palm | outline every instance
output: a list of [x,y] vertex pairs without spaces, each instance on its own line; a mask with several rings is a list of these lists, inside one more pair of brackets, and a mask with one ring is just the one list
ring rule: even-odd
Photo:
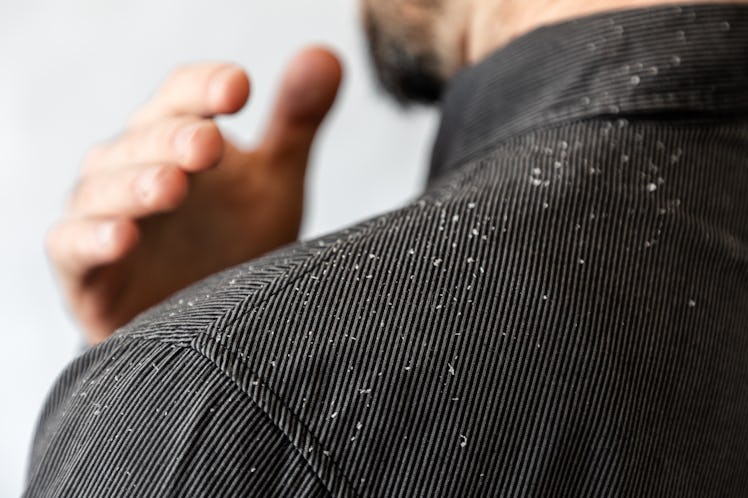
[[263,254],[297,239],[302,217],[304,170],[291,171],[284,175],[274,172],[270,173],[259,153],[245,153],[232,148],[231,154],[217,168],[192,179],[189,198],[174,212],[152,216],[141,221],[141,241],[134,251],[122,261],[99,268],[91,274],[89,284],[98,289],[90,295],[97,301],[89,304],[108,317],[114,327],[122,325],[139,312],[155,304],[184,287],[208,275]]

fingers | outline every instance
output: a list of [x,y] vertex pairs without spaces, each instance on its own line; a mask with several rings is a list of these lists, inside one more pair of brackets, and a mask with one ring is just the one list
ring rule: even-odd
[[180,205],[188,193],[188,183],[187,174],[176,166],[166,165],[149,166],[131,167],[120,171],[105,171],[84,177],[77,186],[68,204],[68,216],[72,218],[89,217],[127,217],[138,218],[172,210]]
[[313,47],[303,51],[292,60],[283,80],[274,110],[261,148],[274,157],[293,160],[297,159],[304,165],[316,132],[335,100],[342,77],[341,63],[333,53],[321,47]]
[[88,154],[83,167],[84,174],[90,174],[102,171],[109,171],[142,164],[173,164],[191,172],[196,172],[217,164],[220,160],[223,153],[224,142],[220,131],[215,123],[211,120],[187,117],[166,118],[143,127],[132,130],[112,142],[98,146]]
[[78,278],[92,269],[118,260],[125,256],[137,243],[139,236],[138,228],[133,221],[121,219],[78,219],[64,221],[53,227],[47,235],[46,246],[50,258],[61,273],[62,278]]
[[184,115],[194,115],[208,117],[220,114],[235,113],[243,107],[249,97],[250,83],[246,72],[238,66],[224,63],[203,63],[183,66],[173,71],[151,100],[130,119],[131,127],[138,127],[165,117]]

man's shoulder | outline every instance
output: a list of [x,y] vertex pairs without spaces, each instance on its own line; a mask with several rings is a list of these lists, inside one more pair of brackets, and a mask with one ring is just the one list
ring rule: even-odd
[[[85,352],[65,370],[51,393],[40,422],[32,458],[39,470],[31,469],[32,476],[45,474],[54,445],[61,445],[60,427],[75,434],[92,433],[94,427],[117,427],[118,437],[129,437],[128,428],[116,421],[139,420],[137,427],[144,437],[165,431],[164,421],[189,409],[189,397],[198,392],[201,404],[208,395],[213,409],[226,411],[225,405],[240,404],[240,410],[260,419],[280,438],[278,443],[292,447],[301,467],[314,469],[313,475],[324,475],[323,485],[337,495],[352,494],[352,485],[330,457],[331,445],[317,432],[324,427],[312,427],[303,406],[305,398],[315,404],[328,397],[324,385],[333,385],[349,364],[341,359],[336,362],[334,351],[340,341],[356,346],[357,334],[344,331],[358,322],[382,319],[381,328],[394,303],[381,301],[388,288],[407,284],[399,274],[404,267],[414,276],[445,270],[436,252],[441,244],[434,236],[457,226],[452,215],[445,214],[453,201],[454,181],[443,188],[432,189],[413,203],[329,235],[288,246],[259,259],[225,270],[185,289],[135,319],[102,344]],[[356,392],[365,397],[372,388],[356,384]],[[336,371],[327,381],[320,376],[327,367]],[[431,299],[413,294],[413,305]],[[328,416],[326,407],[314,406],[313,411]],[[189,433],[199,427],[188,424],[183,429]],[[355,348],[354,355],[361,356],[367,350]],[[308,364],[288,362],[306,359]],[[405,297],[392,295],[392,301]],[[333,409],[330,420],[337,418]]]
[[[225,327],[262,302],[280,296],[297,294],[300,290],[293,284],[310,278],[316,281],[316,287],[331,291],[346,284],[345,279],[318,278],[343,267],[354,279],[364,263],[385,258],[395,261],[403,256],[413,256],[412,251],[416,245],[423,245],[422,249],[430,249],[436,236],[445,234],[446,221],[454,222],[455,214],[446,219],[447,211],[473,210],[477,203],[459,198],[458,193],[465,190],[467,172],[461,172],[428,189],[422,196],[398,209],[386,212],[340,230],[309,240],[301,241],[279,249],[261,257],[214,274],[176,293],[164,301],[141,314],[115,334],[114,338],[122,337],[154,343],[163,342],[187,346],[202,335]],[[378,257],[375,245],[383,249]],[[481,195],[475,195],[470,199],[477,200]],[[362,277],[372,279],[371,274]]]
[[[685,448],[668,448],[656,434],[663,413],[706,413],[697,392],[715,392],[723,386],[738,389],[735,379],[725,379],[709,369],[693,378],[693,342],[715,326],[726,332],[702,356],[725,358],[744,334],[737,319],[714,325],[717,314],[739,283],[715,285],[722,258],[695,232],[689,232],[689,251],[682,251],[684,238],[658,236],[690,229],[677,210],[666,209],[646,182],[620,165],[601,160],[596,148],[577,138],[582,131],[614,141],[624,126],[603,122],[522,137],[438,180],[422,197],[402,208],[317,240],[297,244],[206,279],[139,317],[101,347],[90,352],[70,370],[80,386],[87,382],[84,371],[107,372],[106,353],[136,362],[124,370],[154,375],[154,367],[139,358],[181,351],[182,384],[201,383],[198,366],[215,377],[214,391],[238,393],[247,408],[266,415],[265,424],[282,437],[334,496],[383,495],[407,489],[412,496],[429,496],[436,485],[446,497],[484,486],[510,486],[517,466],[501,462],[527,462],[527,479],[541,479],[550,468],[581,482],[618,472],[616,466],[598,467],[600,447],[612,463],[627,455],[626,441],[649,441],[648,451],[691,467]],[[733,434],[705,416],[699,437],[705,446]],[[669,425],[674,441],[689,441],[688,420]],[[659,396],[689,377],[688,394],[676,398]],[[619,379],[629,379],[631,398],[605,395],[620,389]],[[146,403],[155,387],[139,382],[132,391],[143,395]],[[654,340],[663,353],[644,364],[631,358],[652,358]],[[695,246],[704,256],[700,265],[689,265]],[[724,291],[711,297],[698,293],[704,285]],[[641,155],[625,160],[627,169],[648,157]],[[657,369],[660,364],[670,365],[667,376]],[[742,431],[736,411],[733,427]],[[632,413],[627,406],[647,407]],[[586,434],[581,443],[572,434]],[[160,362],[158,375],[167,375]]]

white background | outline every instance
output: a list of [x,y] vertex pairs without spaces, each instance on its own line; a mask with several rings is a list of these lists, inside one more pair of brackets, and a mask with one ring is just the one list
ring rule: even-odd
[[0,1],[0,497],[20,495],[28,446],[41,403],[54,378],[74,355],[80,339],[61,302],[42,249],[43,235],[59,214],[66,195],[74,181],[81,156],[92,143],[115,136],[130,112],[147,98],[170,68],[182,62],[215,59],[236,61],[249,69],[253,80],[253,98],[248,110],[222,124],[235,135],[251,140],[260,134],[282,66],[298,48],[309,42],[323,42],[335,48],[344,58],[347,75],[343,93],[317,144],[313,160],[304,237],[318,235],[394,207],[416,194],[422,185],[436,118],[433,111],[402,112],[380,95],[372,82],[358,21],[357,0],[30,0],[16,2]]

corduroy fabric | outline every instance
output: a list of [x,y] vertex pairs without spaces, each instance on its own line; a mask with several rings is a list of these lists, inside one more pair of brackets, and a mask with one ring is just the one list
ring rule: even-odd
[[34,443],[26,496],[573,497],[748,497],[748,99],[748,7],[694,6],[613,13],[546,28],[530,34],[459,76],[448,94],[428,190],[411,204],[338,233],[292,246],[207,279],[145,313],[104,344],[84,354],[65,371],[49,396]]

